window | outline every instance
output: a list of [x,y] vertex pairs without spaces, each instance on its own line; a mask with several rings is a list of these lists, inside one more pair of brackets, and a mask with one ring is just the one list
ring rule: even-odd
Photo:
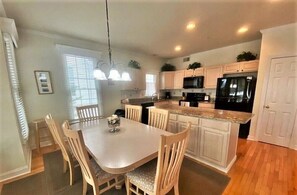
[[69,54],[64,54],[64,61],[66,66],[68,86],[69,90],[69,104],[69,108],[70,114],[72,118],[77,118],[76,107],[85,105],[98,104],[97,89],[93,75],[93,71],[96,60],[95,58],[88,57]]
[[18,120],[19,126],[23,140],[24,144],[28,141],[29,135],[28,125],[25,111],[23,102],[22,95],[18,78],[18,74],[16,64],[14,51],[14,47],[10,36],[8,34],[4,33],[4,38],[6,54],[7,60],[8,72],[10,80],[12,93],[14,99],[14,103]]
[[156,75],[152,74],[146,74],[146,91],[145,95],[148,96],[150,96],[154,93],[156,93]]

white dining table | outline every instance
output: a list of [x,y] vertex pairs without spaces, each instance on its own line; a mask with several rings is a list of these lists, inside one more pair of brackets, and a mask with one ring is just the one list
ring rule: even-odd
[[109,132],[109,128],[106,119],[100,119],[92,121],[78,123],[71,125],[73,130],[81,129],[83,134],[84,140],[87,150],[101,168],[107,172],[114,174],[121,174],[129,172],[157,157],[160,141],[160,135],[171,135],[172,133],[138,122],[123,118],[121,118],[120,131],[113,133]]

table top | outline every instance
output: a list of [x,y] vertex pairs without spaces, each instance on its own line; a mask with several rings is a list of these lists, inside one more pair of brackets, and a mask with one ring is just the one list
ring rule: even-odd
[[166,131],[124,118],[121,118],[120,131],[110,134],[106,119],[102,119],[86,122],[77,123],[72,125],[72,129],[81,129],[83,134],[84,140],[88,151],[104,171],[114,174],[122,174],[131,171],[136,168],[157,157],[160,140],[160,135],[171,135],[171,133]]

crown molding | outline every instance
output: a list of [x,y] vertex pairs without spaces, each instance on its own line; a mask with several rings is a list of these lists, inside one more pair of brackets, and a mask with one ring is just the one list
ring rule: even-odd
[[18,34],[17,29],[15,23],[16,22],[12,19],[8,18],[0,17],[0,27],[1,31],[6,33],[10,34],[10,35],[12,38],[14,44],[17,48]]

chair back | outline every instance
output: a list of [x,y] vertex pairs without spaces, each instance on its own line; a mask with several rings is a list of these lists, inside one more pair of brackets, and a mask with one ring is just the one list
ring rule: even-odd
[[69,162],[70,161],[72,162],[71,152],[67,146],[64,139],[64,135],[61,128],[60,127],[52,117],[51,114],[49,114],[45,116],[45,121],[55,141],[59,146],[61,150],[63,157],[63,158]]
[[84,106],[76,107],[77,114],[79,118],[79,121],[82,122],[88,121],[95,120],[99,118],[99,109],[98,104],[93,104],[95,105],[88,105]]
[[157,167],[154,190],[156,192],[160,192],[157,194],[165,194],[170,191],[173,186],[178,182],[181,165],[183,160],[186,148],[188,142],[191,125],[189,121],[187,127],[184,131],[170,136],[161,135],[160,147],[159,147]]
[[139,122],[141,122],[142,110],[142,106],[132,105],[125,105],[125,118]]
[[168,115],[169,111],[167,110],[155,108],[150,108],[149,111],[148,125],[161,129],[166,130],[167,128],[169,113]]
[[68,121],[65,121],[62,125],[63,130],[68,140],[71,150],[72,148],[73,154],[77,160],[81,168],[82,174],[83,174],[85,179],[88,183],[92,184],[96,183],[97,180],[94,172],[90,165],[90,162],[89,158],[83,138],[82,131],[80,130],[72,130],[69,125]]

